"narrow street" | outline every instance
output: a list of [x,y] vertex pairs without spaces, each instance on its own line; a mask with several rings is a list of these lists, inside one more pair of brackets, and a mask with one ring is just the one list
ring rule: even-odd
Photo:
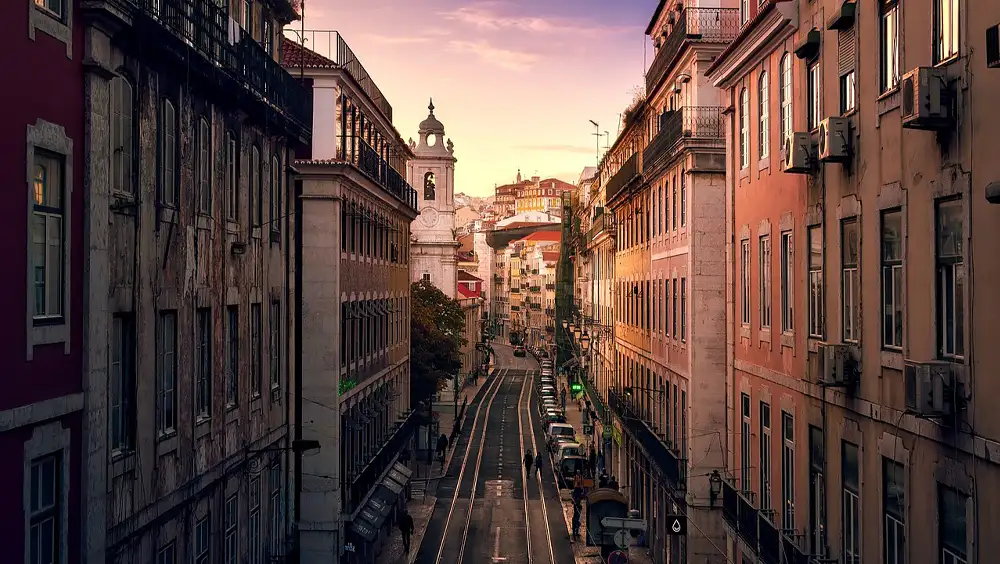
[[538,420],[534,380],[538,374],[538,363],[531,357],[514,357],[510,347],[496,345],[497,363],[488,380],[470,406],[461,437],[455,446],[456,454],[438,488],[434,512],[416,556],[417,563],[440,563],[489,562],[509,564],[536,563],[569,564],[575,562],[551,461],[547,459],[540,473],[533,470],[530,476],[525,475],[522,458],[526,450],[545,452],[544,430]]

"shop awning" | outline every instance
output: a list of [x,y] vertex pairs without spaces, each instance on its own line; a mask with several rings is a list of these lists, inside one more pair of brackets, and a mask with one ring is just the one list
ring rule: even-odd
[[373,542],[377,535],[378,527],[364,519],[364,518],[360,516],[353,520],[351,525],[351,529],[366,541],[370,543]]
[[398,493],[395,492],[383,485],[379,485],[376,490],[369,499],[368,505],[378,513],[386,517],[390,515],[398,497]]

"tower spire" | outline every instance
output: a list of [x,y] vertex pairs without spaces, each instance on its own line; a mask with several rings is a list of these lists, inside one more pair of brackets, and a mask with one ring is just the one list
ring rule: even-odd
[[431,115],[433,115],[433,112],[435,107],[434,106],[432,97],[431,96],[429,103],[428,109],[429,109]]

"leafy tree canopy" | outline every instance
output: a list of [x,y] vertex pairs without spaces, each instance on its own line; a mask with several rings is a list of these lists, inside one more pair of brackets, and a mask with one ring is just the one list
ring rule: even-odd
[[446,380],[461,370],[461,349],[465,344],[465,315],[459,302],[448,297],[428,281],[422,280],[411,285],[411,401],[413,405],[438,391]]

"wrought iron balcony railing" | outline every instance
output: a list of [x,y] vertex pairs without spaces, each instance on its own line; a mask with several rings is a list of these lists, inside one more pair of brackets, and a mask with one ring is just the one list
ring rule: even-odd
[[332,61],[356,81],[364,93],[368,96],[379,111],[391,122],[393,115],[393,110],[387,99],[382,93],[343,37],[339,32],[332,30],[295,30],[289,32],[288,37],[314,52]]
[[[354,165],[394,197],[415,211],[417,210],[417,194],[401,174],[394,169],[384,157],[361,138],[353,138],[353,142],[340,146],[341,159]],[[352,147],[356,150],[348,150]]]
[[607,217],[606,212],[602,212],[595,216],[591,224],[591,227],[588,233],[588,242],[592,241],[602,233],[606,229],[607,223],[606,219]]
[[714,106],[686,106],[679,109],[667,112],[661,115],[659,121],[659,131],[643,152],[643,170],[648,174],[671,159],[681,142],[691,141],[702,147],[725,148],[725,136],[722,117],[723,108]]
[[758,509],[755,505],[753,492],[742,492],[737,489],[733,480],[723,480],[722,499],[722,511],[725,522],[740,538],[746,546],[757,554],[762,564],[809,564],[809,558],[791,537],[786,535],[776,525],[769,515],[773,512]]
[[266,122],[282,125],[292,134],[306,141],[311,136],[312,98],[302,85],[277,62],[273,55],[235,24],[225,9],[216,3],[205,0],[109,0],[108,5],[120,11],[116,16],[129,20],[122,38],[135,45],[141,44],[147,53],[163,56],[180,72],[225,95],[226,100],[252,115],[257,114]]
[[668,486],[677,491],[686,491],[686,460],[679,459],[668,447],[649,427],[638,415],[637,411],[623,395],[613,390],[608,390],[608,403],[610,410],[616,413],[622,420],[623,426],[628,434],[636,441],[656,468],[658,474],[665,478]]
[[622,190],[629,185],[639,176],[638,161],[639,153],[633,153],[625,162],[613,176],[609,180],[606,187],[606,199],[610,201]]
[[532,286],[528,289],[533,293],[539,293],[541,289],[539,286]]
[[555,284],[549,283],[547,284],[545,284],[545,289],[548,290],[554,290],[555,288]]
[[550,316],[554,315],[555,312],[553,308],[546,308],[545,310],[545,314]]
[[646,95],[652,95],[658,85],[674,64],[686,45],[694,42],[705,43],[726,44],[734,40],[740,32],[740,16],[738,8],[706,8],[690,7],[684,9],[678,16],[660,47],[656,51],[653,62],[646,74]]

